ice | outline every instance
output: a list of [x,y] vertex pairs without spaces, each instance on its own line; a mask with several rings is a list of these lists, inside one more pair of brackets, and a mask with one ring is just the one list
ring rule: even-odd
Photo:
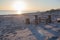
[[[0,15],[0,40],[60,40],[60,22],[57,22],[57,21],[60,20],[60,12],[53,12],[53,13],[49,13],[49,12],[34,12],[34,14],[33,13],[30,13],[30,14],[22,14],[22,15]],[[39,22],[37,25],[35,24],[35,18],[34,15],[38,15],[38,17],[40,17],[41,18],[41,22]],[[48,18],[48,15],[51,15],[52,19],[51,18],[52,22],[51,23],[46,23],[48,21],[46,20]],[[26,18],[29,18],[30,19],[30,24],[27,24],[25,23]],[[2,12],[1,12],[2,13]],[[5,13],[6,13],[6,12]],[[10,12],[11,13],[11,12]],[[57,13],[58,13],[58,14]],[[59,18],[59,19],[58,18]],[[58,19],[58,20],[57,19]]]

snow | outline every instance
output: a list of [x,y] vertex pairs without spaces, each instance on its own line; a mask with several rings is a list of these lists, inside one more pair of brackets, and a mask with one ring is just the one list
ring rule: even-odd
[[[36,13],[34,14],[30,13],[32,14],[21,15],[11,16],[0,16],[1,19],[0,20],[1,21],[0,24],[0,40],[48,40],[53,38],[51,37],[58,37],[58,39],[56,40],[60,40],[60,23],[58,23],[56,19],[60,17],[60,16],[52,15],[53,14],[55,13],[50,14],[53,16],[52,17],[53,22],[48,24],[45,23],[46,19],[47,19],[49,14],[48,13],[46,14],[43,13],[42,15],[42,13],[40,14],[41,13],[37,14],[39,18],[40,16],[42,20],[41,19],[42,23],[41,21],[38,25],[33,24],[35,23],[34,20],[35,22],[34,18],[35,19],[34,15],[36,15]],[[27,25],[29,24],[25,24],[25,19],[28,18],[29,18],[31,23],[32,24]],[[55,18],[55,16],[56,16],[56,17]],[[43,21],[43,19],[44,19],[44,20]]]

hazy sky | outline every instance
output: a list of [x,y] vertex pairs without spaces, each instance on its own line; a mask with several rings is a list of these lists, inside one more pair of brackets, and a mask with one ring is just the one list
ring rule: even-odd
[[[38,10],[42,11],[50,9],[55,9],[60,8],[60,0],[21,0],[27,3],[28,5],[27,9],[25,10],[28,11],[37,10],[38,12]],[[15,1],[22,1],[20,0],[0,0],[0,10],[13,10],[11,7],[12,3]]]

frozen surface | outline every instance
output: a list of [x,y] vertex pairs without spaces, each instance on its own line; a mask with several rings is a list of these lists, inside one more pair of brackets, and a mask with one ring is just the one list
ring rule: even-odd
[[[20,15],[10,16],[12,15],[6,16],[0,16],[0,40],[60,40],[60,23],[57,22],[57,18],[59,18],[60,20],[60,15],[59,17],[60,13],[58,16],[57,13],[56,11],[55,16],[53,15],[54,13],[51,14],[52,16],[52,20],[53,22],[49,24],[47,24],[46,25],[45,20],[42,19],[46,19],[48,17],[46,16],[50,14],[47,13],[45,14],[43,13],[39,14],[41,13],[35,14],[30,14]],[[42,21],[41,23],[40,21],[38,25],[36,25],[34,23],[34,18],[35,20],[34,15],[38,15],[38,17],[41,17]],[[28,18],[29,18],[31,23],[32,24],[27,25],[26,23],[25,25],[25,19]]]
[[[32,24],[26,25],[21,18],[21,21],[21,22],[17,20],[18,18],[16,19],[15,17],[12,21],[12,18],[11,20],[7,19],[1,22],[0,25],[0,40],[50,40],[48,39],[54,37],[58,37],[58,39],[56,40],[60,40],[60,30],[59,32],[60,28],[60,24],[58,23],[45,24],[41,23],[38,25]],[[14,20],[14,21],[13,22],[13,20]],[[23,23],[22,24],[22,22],[23,22]],[[19,20],[20,20],[20,19],[19,19]]]

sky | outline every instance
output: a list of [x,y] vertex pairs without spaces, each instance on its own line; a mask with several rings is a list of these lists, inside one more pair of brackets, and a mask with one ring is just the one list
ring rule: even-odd
[[27,7],[25,11],[43,11],[47,10],[60,8],[60,0],[0,0],[0,10],[13,10],[13,8],[11,8],[12,3],[15,1],[23,1],[27,3]]

